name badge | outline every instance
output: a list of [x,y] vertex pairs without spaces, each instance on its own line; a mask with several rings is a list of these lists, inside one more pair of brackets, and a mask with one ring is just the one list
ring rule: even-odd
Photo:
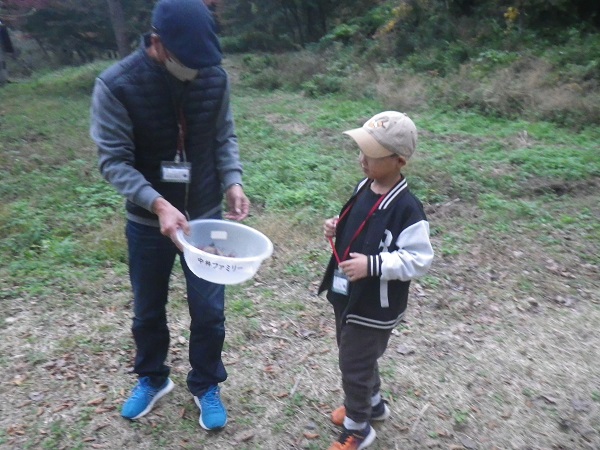
[[165,182],[182,183],[190,183],[191,175],[191,164],[188,162],[167,162],[163,161],[161,164],[161,180]]
[[340,270],[336,269],[334,272],[332,286],[331,290],[336,293],[344,295],[349,295],[349,281],[347,276]]

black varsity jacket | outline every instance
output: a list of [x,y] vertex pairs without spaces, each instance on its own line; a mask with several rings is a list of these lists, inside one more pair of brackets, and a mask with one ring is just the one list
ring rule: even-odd
[[[381,329],[392,329],[401,321],[407,306],[410,281],[425,274],[431,265],[434,254],[429,238],[429,226],[421,202],[409,191],[406,179],[404,178],[386,194],[376,211],[370,218],[362,232],[365,233],[363,247],[358,252],[368,256],[368,276],[355,282],[351,282],[348,296],[340,295],[330,290],[337,261],[332,255],[319,289],[319,293],[328,290],[327,298],[331,301],[347,301],[343,321]],[[370,179],[363,179],[357,186],[352,196],[344,206],[342,212],[351,204],[363,189],[370,189]],[[349,233],[353,234],[355,230],[345,229],[346,221],[343,216],[337,224],[336,234]],[[343,250],[336,247],[339,255]]]

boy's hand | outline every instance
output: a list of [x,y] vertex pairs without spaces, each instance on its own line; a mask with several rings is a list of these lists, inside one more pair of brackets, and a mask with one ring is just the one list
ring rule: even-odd
[[336,233],[336,229],[339,218],[337,216],[326,220],[324,224],[324,234],[326,238],[330,238],[334,237]]
[[344,261],[340,263],[340,267],[344,273],[348,276],[348,279],[352,282],[367,277],[368,273],[368,259],[367,255],[353,252],[349,254],[350,259]]

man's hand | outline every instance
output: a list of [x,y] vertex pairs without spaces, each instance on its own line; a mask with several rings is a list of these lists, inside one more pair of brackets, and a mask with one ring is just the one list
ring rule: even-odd
[[228,210],[224,216],[227,219],[239,221],[245,219],[248,215],[250,207],[250,203],[244,192],[242,187],[238,184],[233,184],[226,190],[226,198]]
[[188,222],[185,216],[176,208],[163,198],[161,197],[155,200],[152,206],[152,210],[158,216],[160,225],[160,230],[162,234],[170,238],[181,251],[183,250],[176,236],[177,229],[182,229],[185,234],[189,234],[190,230]]
[[340,263],[340,269],[347,275],[349,280],[353,282],[363,278],[367,277],[368,273],[368,258],[365,254],[351,252],[349,255],[350,259],[348,259]]

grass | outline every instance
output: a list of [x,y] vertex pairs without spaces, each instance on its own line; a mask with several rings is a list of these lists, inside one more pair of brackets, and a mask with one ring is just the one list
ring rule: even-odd
[[[96,173],[94,148],[87,135],[89,98],[93,77],[102,66],[97,64],[44,76],[34,82],[7,86],[2,92],[2,117],[1,140],[2,180],[0,192],[5,201],[0,211],[0,226],[3,232],[0,247],[6,256],[24,255],[27,262],[9,264],[8,269],[15,275],[32,270],[38,278],[46,270],[62,265],[102,268],[105,264],[124,263],[126,259],[118,229],[105,236],[98,235],[105,224],[119,219],[123,199]],[[426,203],[441,203],[457,198],[477,202],[478,206],[499,231],[506,230],[507,221],[540,217],[551,220],[544,212],[547,199],[537,200],[531,191],[531,185],[562,185],[594,179],[600,175],[598,148],[600,133],[596,127],[574,133],[548,124],[490,118],[467,112],[453,113],[431,111],[414,116],[421,131],[419,150],[408,171],[418,195]],[[355,159],[356,148],[341,133],[380,109],[375,102],[350,101],[330,96],[318,100],[278,91],[268,93],[250,91],[234,97],[234,105],[246,175],[248,194],[256,207],[291,216],[299,223],[336,212],[360,175]],[[286,269],[293,275],[305,275],[305,263],[295,263]],[[552,220],[551,226],[564,227],[569,220],[563,216]],[[460,247],[449,243],[448,252],[455,252]],[[79,84],[67,92],[65,86],[74,82]],[[577,217],[571,217],[571,223],[580,222]]]
[[[94,65],[52,73],[30,83],[6,85],[0,92],[0,290],[0,298],[6,306],[0,330],[11,330],[26,311],[36,311],[38,326],[17,333],[27,367],[65,360],[65,367],[44,372],[49,385],[58,386],[71,376],[86,389],[101,390],[131,364],[132,342],[124,337],[130,324],[121,315],[130,309],[123,224],[123,201],[98,174],[94,147],[88,136],[89,95],[94,75],[105,65]],[[276,260],[267,262],[254,282],[228,288],[228,338],[225,348],[233,378],[245,384],[242,394],[228,392],[244,413],[268,416],[272,441],[284,443],[292,425],[261,403],[263,398],[276,402],[280,413],[311,422],[321,422],[321,382],[295,364],[301,360],[311,367],[320,367],[333,356],[314,348],[313,336],[324,337],[320,300],[297,296],[297,292],[313,292],[329,256],[327,244],[313,244],[324,218],[337,212],[361,176],[357,163],[357,148],[341,131],[355,127],[385,106],[375,101],[349,100],[341,96],[305,97],[297,93],[234,88],[233,101],[247,190],[254,207],[248,223],[258,227],[276,242]],[[441,304],[445,321],[466,316],[461,302],[470,294],[458,284],[453,262],[479,251],[518,260],[533,255],[517,256],[505,243],[516,237],[536,244],[544,253],[543,258],[525,264],[529,272],[521,272],[512,284],[496,286],[491,264],[465,270],[460,276],[484,277],[497,301],[516,302],[515,297],[531,298],[551,289],[542,276],[549,260],[600,265],[600,230],[596,192],[600,175],[599,130],[591,127],[576,132],[547,123],[484,117],[474,113],[431,110],[412,113],[420,131],[418,152],[406,171],[411,187],[425,204],[440,265],[450,269],[433,271],[417,283],[424,293],[450,291]],[[22,448],[84,448],[95,409],[85,405],[78,415],[68,413],[26,426]],[[174,434],[181,435],[182,447],[193,448],[197,431],[195,413],[181,389],[175,396],[174,415],[131,427],[140,439],[162,447]],[[407,379],[386,394],[399,402],[407,394],[415,404],[423,400],[418,392],[426,392],[425,380],[414,380],[391,360],[381,365],[386,376]],[[173,339],[187,338],[186,303],[176,295],[169,304]],[[477,420],[463,403],[446,406],[448,417],[459,426],[468,426]],[[185,385],[186,349],[182,344],[171,361],[179,384]],[[2,424],[0,445],[19,437],[20,430]],[[110,386],[107,403],[119,405],[125,392]],[[323,448],[330,433],[321,429],[319,440],[306,443],[304,448]],[[277,338],[284,329],[303,344],[287,349],[288,341]],[[275,398],[264,386],[276,379],[283,396]],[[18,387],[26,394],[37,389],[31,378]],[[181,296],[180,269],[176,269],[172,288]],[[552,295],[568,295],[568,288],[556,281]],[[419,333],[418,320],[402,328],[409,335]],[[258,373],[260,384],[246,379],[247,373]],[[255,345],[266,341],[271,345],[257,353]],[[64,334],[44,340],[47,330]],[[485,303],[484,293],[473,295],[475,302]],[[31,405],[27,417],[42,413]],[[600,398],[597,390],[587,395],[595,402]],[[12,357],[2,356],[2,363],[12,364]],[[291,364],[288,378],[284,378],[287,360]],[[261,448],[250,441],[241,448]],[[246,424],[238,413],[237,427]],[[534,396],[525,386],[522,395]],[[279,372],[264,372],[269,365]],[[296,382],[302,389],[291,393]],[[456,379],[450,372],[443,379]]]

